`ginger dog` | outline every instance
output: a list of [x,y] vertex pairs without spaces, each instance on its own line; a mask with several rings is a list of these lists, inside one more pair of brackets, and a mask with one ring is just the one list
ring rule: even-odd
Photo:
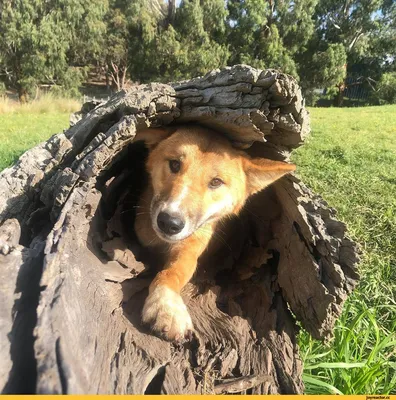
[[182,126],[169,129],[150,129],[140,133],[135,140],[145,140],[150,150],[146,165],[149,176],[149,183],[141,197],[138,205],[135,223],[135,231],[140,242],[144,246],[159,248],[166,252],[166,262],[163,270],[156,275],[149,288],[149,294],[145,302],[142,313],[143,322],[150,325],[155,332],[169,340],[181,340],[191,335],[193,326],[188,310],[180,295],[181,290],[192,277],[196,269],[199,257],[207,247],[219,221],[223,218],[238,214],[250,196],[260,191],[284,175],[296,169],[294,165],[266,159],[252,159],[245,153],[232,147],[231,143],[223,136],[209,129],[197,126]]

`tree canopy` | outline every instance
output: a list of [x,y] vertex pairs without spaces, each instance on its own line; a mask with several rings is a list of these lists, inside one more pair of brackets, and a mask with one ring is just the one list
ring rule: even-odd
[[0,19],[0,66],[1,72],[8,84],[17,89],[21,100],[40,83],[49,83],[63,86],[66,90],[75,88],[75,82],[82,81],[81,71],[73,67],[77,65],[85,65],[93,61],[101,51],[101,45],[106,29],[103,18],[108,9],[106,1],[100,0],[2,0]]
[[346,77],[354,77],[375,91],[381,90],[384,74],[395,73],[396,37],[396,1],[390,0],[155,0],[1,0],[0,19],[0,80],[18,91],[21,98],[34,91],[37,85],[46,83],[65,92],[72,92],[82,81],[85,68],[94,65],[102,68],[118,89],[124,86],[128,80],[135,82],[161,81],[166,82],[201,75],[212,69],[243,62],[256,67],[279,69],[296,77],[307,95],[318,89],[329,88],[328,93],[341,94],[346,87]]

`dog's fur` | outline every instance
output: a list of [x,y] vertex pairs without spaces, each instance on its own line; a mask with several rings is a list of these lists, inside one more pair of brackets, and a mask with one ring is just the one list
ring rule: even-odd
[[[163,270],[157,274],[149,288],[149,294],[144,305],[142,316],[143,322],[151,325],[154,331],[170,340],[180,340],[191,334],[193,327],[189,313],[180,295],[181,290],[194,274],[198,259],[207,247],[219,221],[224,218],[239,213],[248,198],[284,175],[295,170],[295,165],[264,159],[252,159],[243,151],[235,149],[225,137],[209,129],[197,126],[182,126],[168,129],[152,129],[142,132],[137,136],[137,140],[145,140],[150,151],[146,165],[149,176],[149,184],[141,197],[138,205],[135,223],[135,230],[141,245],[155,248],[159,247],[166,252],[166,262]],[[176,218],[176,227],[171,224],[165,225],[178,232],[167,232],[160,220],[164,214]]]

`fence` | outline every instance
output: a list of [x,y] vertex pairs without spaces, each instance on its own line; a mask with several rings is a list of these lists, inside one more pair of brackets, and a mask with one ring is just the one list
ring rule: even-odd
[[345,81],[346,87],[344,91],[344,97],[353,100],[357,100],[363,102],[367,101],[369,98],[372,90],[369,89],[366,85],[365,79],[362,77],[347,77]]
[[[374,89],[370,83],[366,78],[362,77],[348,76],[345,80],[345,88],[343,92],[343,100],[342,104],[345,106],[360,106],[370,104],[372,100],[373,94]],[[327,96],[327,89],[316,89],[314,91],[319,98],[316,103],[317,106],[323,107],[327,107],[331,106],[335,104],[339,106],[340,105],[335,99],[333,93],[331,96]],[[339,98],[336,99],[339,101]]]
[[91,96],[83,95],[82,101],[84,105],[87,102],[92,102],[90,101],[97,102],[95,101],[105,102],[109,100],[111,96],[107,95],[108,96]]

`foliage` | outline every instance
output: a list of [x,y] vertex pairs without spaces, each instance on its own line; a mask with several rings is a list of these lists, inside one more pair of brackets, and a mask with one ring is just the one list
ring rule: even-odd
[[81,79],[76,76],[76,68],[95,67],[97,71],[105,72],[108,84],[112,81],[116,90],[126,86],[129,80],[136,82],[160,81],[167,82],[205,74],[209,70],[238,63],[246,63],[259,68],[275,68],[294,75],[299,81],[306,95],[314,102],[315,90],[329,88],[328,93],[334,93],[340,105],[346,85],[346,76],[358,79],[366,89],[374,91],[383,74],[396,71],[396,3],[391,0],[302,0],[296,1],[256,0],[28,0],[2,0],[0,19],[0,80],[18,91],[21,100],[36,96],[36,87],[42,83],[54,85],[54,91],[76,96]]
[[376,95],[380,102],[381,103],[385,103],[396,104],[396,72],[390,72],[382,75],[382,76],[378,84],[377,89]]
[[344,81],[347,72],[345,67],[347,59],[344,47],[340,44],[330,44],[326,50],[317,52],[312,55],[311,62],[305,67],[301,69],[301,76],[303,89],[309,105],[314,105],[319,97],[315,97],[314,90],[318,88],[328,88],[328,95],[335,96],[336,94],[334,89],[337,84]]
[[80,96],[79,88],[87,77],[87,70],[80,68],[68,68],[65,72],[59,79],[58,84],[52,86],[50,91],[53,95],[57,97],[74,98],[79,98]]
[[226,11],[223,0],[182,0],[173,19],[171,9],[163,7],[161,12],[154,10],[147,6],[147,1],[137,0],[131,4],[127,12],[130,23],[130,56],[129,61],[132,79],[143,81],[159,80],[164,82],[201,75],[208,71],[225,65],[228,58],[228,47],[224,41]]
[[329,43],[341,43],[344,47],[346,52],[352,56],[360,56],[367,50],[369,41],[369,35],[377,29],[379,16],[374,15],[382,8],[382,0],[351,0],[346,2],[343,0],[320,0],[317,8],[315,14],[318,35],[325,41]]
[[[333,63],[327,64],[316,64],[319,68],[313,71],[312,79],[305,79],[304,86],[313,87],[315,80],[324,79],[323,71],[330,72],[333,78],[328,87],[337,87],[338,91],[336,105],[341,105],[344,91],[346,87],[345,79],[346,75],[359,79],[366,87],[371,89],[372,83],[381,75],[388,61],[392,59],[391,43],[393,38],[387,34],[384,28],[390,25],[389,11],[387,7],[387,0],[375,0],[371,1],[361,0],[351,0],[346,2],[342,0],[320,0],[313,16],[315,20],[315,32],[311,40],[307,53],[302,55],[300,65],[304,67],[309,59],[315,60],[316,51],[326,51],[334,45],[338,45],[338,53],[340,58],[340,48],[343,48],[345,60],[343,77],[337,74],[338,70],[342,65],[337,66]],[[393,55],[395,55],[395,46],[393,46]],[[326,56],[325,61],[330,61]],[[319,75],[319,79],[314,76]]]
[[295,55],[303,50],[314,30],[314,24],[311,17],[316,5],[316,0],[304,0],[297,2],[290,1],[282,2],[262,0],[231,0],[226,3],[229,11],[228,23],[229,41],[232,50],[229,64],[246,63],[259,68],[276,68],[298,77]]
[[[10,85],[18,90],[21,101],[26,101],[28,96],[34,94],[38,84],[42,82],[53,84],[60,84],[67,83],[66,91],[72,90],[71,85],[74,81],[69,77],[75,73],[71,68],[74,62],[81,61],[85,62],[95,57],[100,50],[99,42],[104,31],[102,20],[106,7],[106,2],[99,0],[45,0],[3,0],[0,16],[0,51],[1,69],[3,74]],[[74,88],[78,87],[79,79],[74,82]]]

